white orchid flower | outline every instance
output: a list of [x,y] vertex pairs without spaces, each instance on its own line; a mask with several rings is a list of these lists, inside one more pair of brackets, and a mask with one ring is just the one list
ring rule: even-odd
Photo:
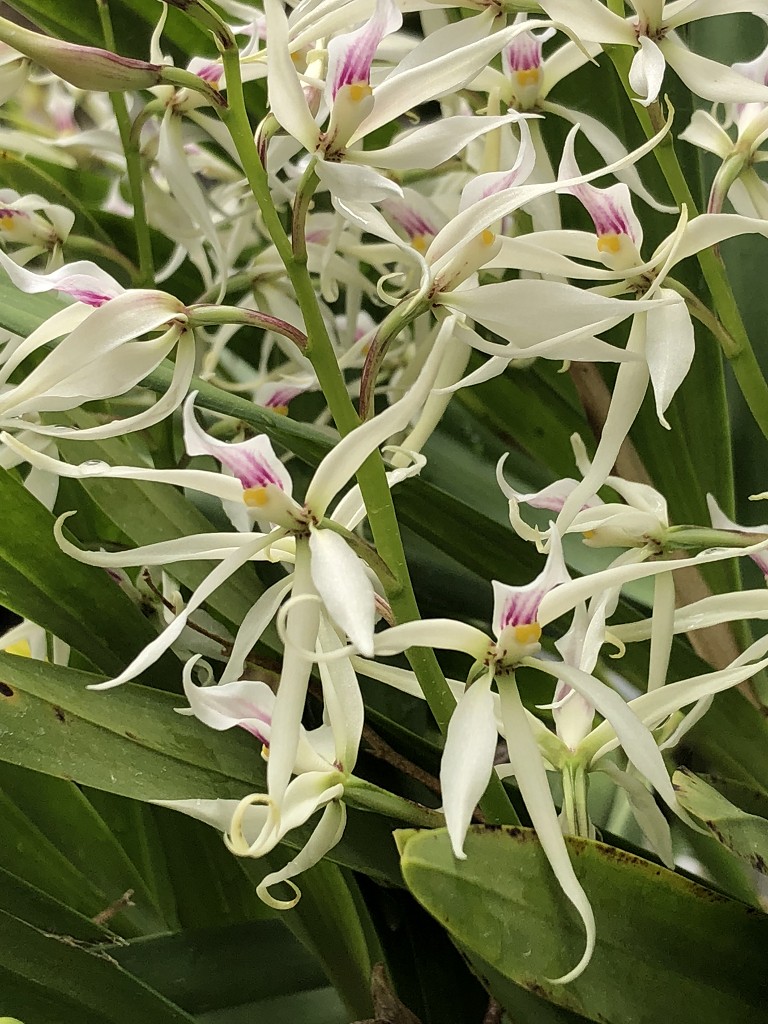
[[35,194],[20,195],[12,189],[0,189],[0,238],[4,243],[24,247],[13,251],[14,262],[22,265],[43,252],[50,252],[54,258],[69,235],[75,220],[74,212],[61,205],[50,202]]
[[[198,800],[154,801],[204,821],[223,831],[228,848],[237,855],[258,858],[270,852],[291,830],[305,824],[319,809],[323,815],[301,853],[282,869],[267,875],[256,889],[261,900],[276,909],[289,909],[297,903],[301,893],[291,879],[323,858],[341,838],[346,820],[343,790],[355,766],[364,719],[364,706],[355,674],[348,660],[320,664],[324,703],[324,724],[309,732],[299,725],[299,737],[292,767],[293,778],[278,801],[267,794],[253,794],[241,800]],[[217,686],[197,687],[191,679],[195,659],[184,668],[184,688],[191,707],[181,713],[191,713],[207,725],[219,731],[241,726],[263,744],[264,754],[272,754],[273,720],[276,697],[265,683],[245,680]],[[330,654],[339,647],[339,640],[327,624],[321,624],[317,650]],[[271,895],[270,887],[285,881],[295,890],[293,899],[285,901]]]
[[[0,251],[0,263],[16,286],[29,294],[55,290],[75,301],[50,317],[14,349],[0,367],[0,425],[7,430],[19,427],[19,419],[35,413],[75,409],[84,402],[126,394],[176,349],[176,360],[172,381],[166,393],[147,410],[124,419],[96,427],[80,429],[46,425],[24,419],[24,429],[39,433],[84,439],[116,436],[154,424],[172,412],[181,402],[193,375],[195,354],[194,337],[187,325],[187,309],[177,298],[163,291],[123,288],[115,279],[88,260],[68,264],[48,274],[37,274],[17,265]],[[10,376],[28,356],[62,338],[18,384],[9,384]],[[161,331],[158,337],[140,341],[144,335]]]
[[[715,176],[710,191],[707,211],[714,214],[723,208],[727,196],[739,214],[768,218],[768,195],[765,184],[755,170],[755,165],[768,159],[768,154],[760,149],[768,136],[768,102],[750,102],[736,101],[725,105],[723,122],[716,117],[717,105],[710,111],[695,110],[690,122],[679,138],[714,154],[720,158],[722,165]],[[768,47],[754,61],[733,64],[733,69],[752,81],[768,86]],[[736,139],[732,138],[726,130],[735,127]]]
[[[399,134],[385,149],[363,150],[357,145],[368,135],[412,108],[467,84],[525,26],[512,26],[492,33],[495,16],[491,11],[436,31],[408,53],[378,84],[371,84],[371,64],[383,37],[399,29],[403,18],[393,0],[378,0],[373,14],[360,28],[332,39],[328,46],[328,67],[325,82],[325,103],[331,115],[326,130],[319,129],[292,59],[288,22],[279,0],[266,0],[269,99],[272,112],[283,128],[316,158],[316,173],[336,201],[377,202],[402,192],[397,184],[373,169],[406,170],[416,167],[430,169],[447,160],[479,136],[520,118],[516,111],[502,116],[454,116]],[[533,22],[534,27],[549,22]]]
[[693,53],[683,43],[675,30],[700,19],[736,13],[767,14],[768,3],[764,0],[685,0],[681,3],[662,0],[629,0],[636,14],[625,18],[613,13],[599,0],[541,0],[541,6],[549,16],[571,29],[578,38],[602,45],[627,45],[637,49],[630,71],[629,80],[641,103],[646,106],[658,99],[667,63],[690,90],[703,98],[716,102],[768,102],[768,88],[717,62]]
[[[287,645],[274,716],[275,734],[280,736],[268,764],[270,796],[279,801],[288,783],[298,743],[298,732],[319,624],[318,596],[335,622],[360,649],[373,654],[373,633],[376,615],[375,591],[366,567],[344,537],[324,522],[330,504],[369,456],[393,434],[405,428],[430,392],[452,324],[439,335],[417,381],[401,400],[348,434],[320,463],[307,489],[303,505],[291,497],[291,478],[263,435],[234,445],[215,440],[199,428],[193,413],[194,393],[185,404],[185,437],[188,453],[212,455],[226,468],[226,474],[192,469],[163,469],[109,466],[104,463],[67,464],[33,450],[6,433],[0,439],[32,465],[71,478],[116,478],[160,482],[189,488],[221,499],[231,517],[244,529],[255,520],[276,524],[267,534],[246,532],[202,534],[115,553],[81,551],[64,538],[60,519],[55,530],[58,544],[73,557],[91,564],[110,566],[166,564],[181,560],[210,559],[219,563],[198,586],[181,612],[117,677],[93,687],[104,690],[134,679],[175,643],[191,616],[226,579],[253,558],[291,559],[296,563],[292,578],[270,587],[249,613],[239,629],[231,659],[239,672],[248,653],[290,589],[292,600],[286,616],[286,631],[296,642]],[[353,490],[335,514],[338,525],[352,530],[364,515],[359,493]],[[392,470],[388,479],[392,485],[423,466],[418,460],[413,468]]]
[[[549,99],[550,91],[564,79],[600,52],[600,45],[595,43],[582,44],[583,49],[570,40],[544,58],[543,46],[555,33],[554,28],[536,32],[526,30],[512,40],[502,51],[502,74],[491,67],[484,70],[473,83],[471,87],[490,92],[495,90],[507,104],[519,110],[558,117],[573,125],[578,124],[583,134],[606,163],[612,163],[627,157],[628,151],[615,133],[598,119],[582,111],[572,109]],[[663,212],[674,212],[676,208],[658,202],[644,186],[634,165],[628,164],[615,171],[616,177],[627,184],[633,192],[653,208]],[[524,24],[528,15],[517,14],[515,24]],[[545,155],[538,149],[541,158]]]

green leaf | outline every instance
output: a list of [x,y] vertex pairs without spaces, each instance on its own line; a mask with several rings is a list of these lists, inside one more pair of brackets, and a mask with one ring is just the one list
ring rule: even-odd
[[138,1019],[160,1024],[191,1024],[192,1018],[121,969],[108,954],[89,951],[77,945],[67,936],[54,936],[0,910],[0,988],[5,1007],[22,1019],[28,1019],[37,1024],[134,1024]]
[[768,819],[745,812],[733,804],[715,789],[690,771],[681,770],[674,773],[673,783],[681,805],[702,822],[713,836],[739,858],[744,859],[763,874],[768,873]]
[[281,920],[265,920],[241,924],[186,931],[174,934],[132,941],[110,952],[121,966],[188,1012],[197,1014],[270,999],[289,993],[312,991],[326,985],[326,979],[317,961],[291,934]]
[[[85,797],[73,783],[36,773],[5,763],[0,768],[0,815],[3,821],[3,841],[0,845],[0,862],[9,870],[91,918],[111,907],[117,907],[109,925],[115,932],[131,935],[163,930],[167,924],[139,874],[108,827]],[[131,893],[130,900],[120,903],[127,891]]]
[[[137,608],[102,569],[77,562],[61,552],[53,537],[53,516],[8,471],[0,471],[0,505],[3,509],[0,526],[0,604],[37,623],[72,646],[94,666],[109,674],[118,674],[155,635]],[[169,657],[147,671],[150,678],[163,679],[174,660]]]
[[[221,733],[205,727],[192,717],[176,715],[172,708],[185,704],[182,697],[128,683],[106,694],[84,688],[101,677],[0,653],[0,759],[98,789],[143,800],[203,798],[238,798],[265,788],[265,769],[252,740],[242,729]],[[386,882],[400,885],[398,862],[390,830],[398,823],[377,814],[351,810],[344,838],[331,854],[331,859]],[[289,833],[285,844],[293,848],[303,847],[313,825]]]
[[677,1024],[706,1024],[730,1020],[748,1024],[763,1022],[768,988],[762,966],[762,950],[768,938],[768,918],[652,863],[600,843],[571,838],[567,840],[574,867],[594,908],[598,942],[591,962],[579,978],[566,986],[548,980],[562,975],[577,962],[583,950],[584,932],[559,888],[534,833],[528,829],[475,827],[468,832],[465,862],[454,859],[446,830],[398,833],[403,874],[407,887],[460,945],[489,964],[500,976],[588,1019],[606,1024],[657,1024],[673,1015]]

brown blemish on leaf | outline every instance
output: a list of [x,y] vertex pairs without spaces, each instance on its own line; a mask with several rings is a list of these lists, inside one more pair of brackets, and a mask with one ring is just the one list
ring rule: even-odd
[[0,681],[0,696],[8,698],[15,696],[15,691],[7,683]]
[[63,711],[60,707],[54,706],[53,709],[54,714],[58,721],[62,722],[62,723],[66,722],[65,715]]

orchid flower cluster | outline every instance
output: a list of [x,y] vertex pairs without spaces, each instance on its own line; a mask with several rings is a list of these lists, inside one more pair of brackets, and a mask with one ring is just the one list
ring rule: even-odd
[[[106,569],[134,599],[152,602],[157,635],[120,674],[92,687],[103,691],[131,682],[171,650],[180,658],[179,711],[220,732],[240,727],[253,737],[254,766],[266,759],[266,788],[238,800],[156,800],[217,827],[234,855],[259,859],[308,822],[310,837],[289,864],[265,876],[258,892],[273,908],[293,907],[301,894],[292,879],[332,851],[344,833],[348,805],[363,807],[373,785],[354,774],[363,737],[367,686],[386,686],[427,703],[445,735],[440,764],[441,814],[456,859],[479,806],[486,821],[515,822],[510,792],[531,823],[560,887],[584,923],[585,949],[560,982],[578,978],[594,953],[597,926],[564,837],[596,838],[604,827],[589,793],[614,786],[650,851],[674,868],[671,822],[699,828],[677,800],[668,756],[724,689],[743,687],[768,665],[768,640],[737,644],[727,624],[768,617],[768,591],[708,592],[705,567],[747,556],[768,576],[768,527],[739,526],[709,495],[710,522],[677,523],[633,448],[632,431],[645,402],[675,444],[675,402],[702,343],[734,356],[743,344],[726,317],[677,278],[678,267],[701,255],[712,294],[719,243],[746,234],[768,236],[768,192],[759,172],[768,131],[768,51],[728,68],[688,48],[687,29],[695,20],[745,12],[768,23],[768,0],[630,0],[542,0],[537,4],[303,0],[299,3],[173,0],[161,4],[145,61],[55,40],[0,20],[3,149],[70,170],[86,158],[104,183],[103,211],[135,226],[135,258],[75,229],[83,214],[33,192],[0,191],[0,261],[8,293],[47,300],[35,329],[6,333],[0,360],[0,458],[56,516],[55,541],[73,559]],[[431,444],[452,407],[495,378],[523,378],[545,359],[579,378],[595,437],[573,435],[569,458],[580,477],[552,480],[533,493],[504,456],[488,494],[465,495],[480,508],[507,500],[510,541],[525,542],[541,570],[529,581],[485,580],[494,611],[419,619],[398,526],[397,497],[430,472]],[[208,531],[109,551],[99,537],[74,541],[70,483],[107,479],[182,490],[217,524]],[[602,119],[557,100],[562,83],[620,51],[629,54],[625,85],[648,138],[630,147]],[[669,153],[673,142],[705,148],[719,160],[706,213],[644,181],[651,154]],[[710,626],[720,629],[724,655],[687,679],[669,672],[674,636]],[[178,8],[210,34],[212,51],[177,69],[164,33],[169,6]],[[245,566],[262,581],[247,613],[230,629],[218,620],[209,600]],[[2,639],[7,651],[50,657],[43,628],[27,621]],[[670,68],[698,101],[687,127],[664,98]],[[621,659],[635,642],[649,645],[645,685],[630,688]],[[308,480],[284,427],[305,423],[317,457]],[[91,458],[93,446],[117,437],[136,448],[132,465]],[[260,433],[209,399],[213,391],[259,413]],[[143,439],[178,427],[183,439],[157,460]],[[195,589],[179,588],[173,570],[182,562],[205,563]],[[620,613],[627,592],[644,600],[648,616],[629,623]],[[266,637],[281,651],[278,670],[266,670],[258,654]],[[669,230],[644,240],[648,210]],[[260,119],[249,119],[250,89],[264,98]],[[309,728],[307,699],[323,719]],[[705,588],[689,601],[692,576]],[[52,656],[68,657],[64,637]]]

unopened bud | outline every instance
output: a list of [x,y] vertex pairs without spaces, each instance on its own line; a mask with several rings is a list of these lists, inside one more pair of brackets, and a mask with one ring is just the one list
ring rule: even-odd
[[73,44],[31,31],[0,17],[0,40],[36,62],[75,87],[83,90],[110,92],[143,89],[156,85],[161,81],[161,66],[131,58],[120,56],[103,49]]

